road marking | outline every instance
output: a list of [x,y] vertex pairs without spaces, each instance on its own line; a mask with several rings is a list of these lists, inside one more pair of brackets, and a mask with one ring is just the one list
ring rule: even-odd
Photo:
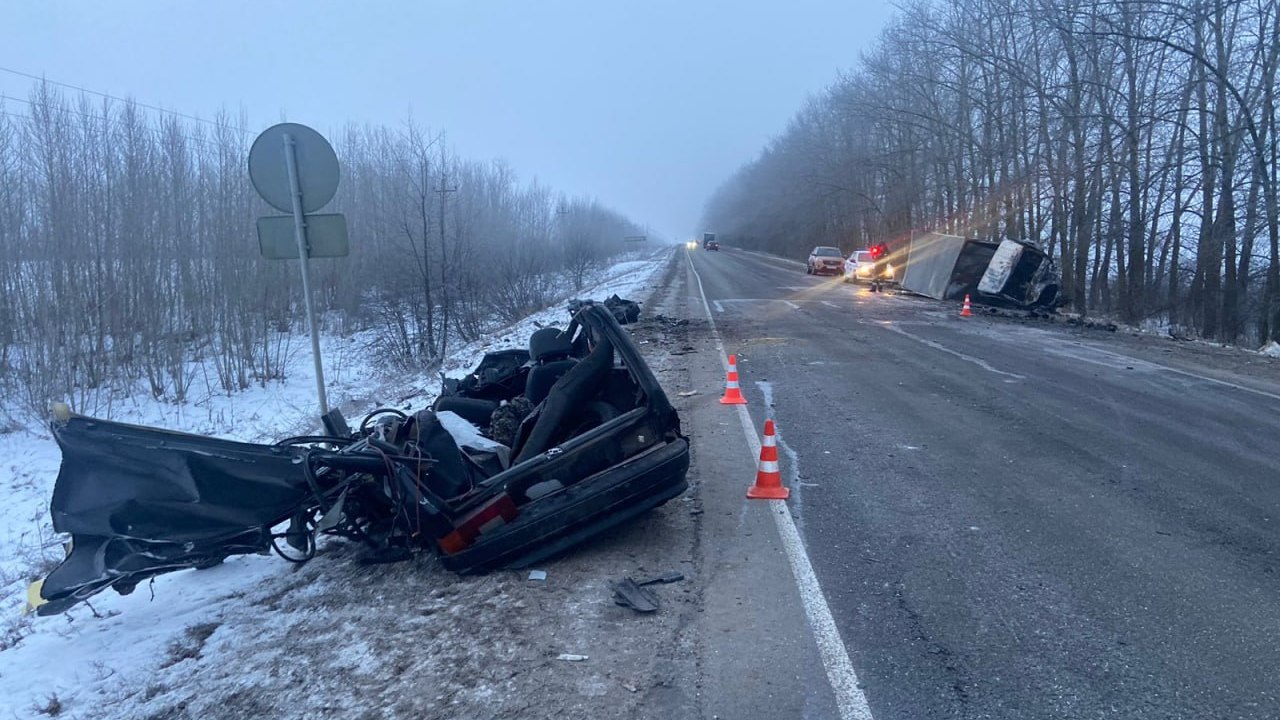
[[741,250],[742,253],[752,256],[760,260],[786,263],[798,267],[806,267],[806,262],[800,261],[760,252],[748,250]]
[[[834,693],[841,720],[873,720],[873,716],[831,612],[806,552],[794,520],[785,501],[769,500],[784,549],[792,569],[807,618]],[[724,369],[728,370],[728,358],[706,296],[702,281],[690,258],[686,255],[690,269],[694,273],[713,337],[719,351]],[[736,405],[737,414],[754,459],[759,457],[760,441],[745,405]]]
[[936,342],[908,332],[893,324],[879,323],[880,326],[938,350],[975,364],[992,373],[1018,380],[1025,380],[1025,376],[1000,370],[992,366],[984,360],[954,350]]
[[711,300],[711,303],[715,305],[717,312],[723,313],[723,307],[722,303],[783,303],[796,310],[800,309],[798,305],[791,301],[783,299],[755,298],[732,298],[728,299]]
[[1154,362],[1141,359],[1088,344],[1078,346],[1087,349],[1102,356],[1111,358],[1111,362],[1095,358],[1091,358],[1082,353],[1072,352],[1070,347],[1045,345],[1045,351],[1061,356],[1114,369],[1121,369],[1121,367],[1141,367],[1152,368],[1213,384],[1264,397],[1274,400],[1280,400],[1280,395],[1223,380],[1205,376]]

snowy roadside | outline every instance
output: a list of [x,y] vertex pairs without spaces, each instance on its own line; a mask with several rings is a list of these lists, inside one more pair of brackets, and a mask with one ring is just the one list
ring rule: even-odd
[[[403,692],[414,696],[405,710],[417,717],[449,707],[459,693],[481,702],[485,692],[501,692],[502,652],[513,652],[510,634],[538,635],[541,600],[511,599],[527,585],[508,574],[462,579],[440,570],[429,557],[395,566],[363,567],[356,563],[356,549],[330,542],[309,565],[294,567],[272,556],[235,557],[215,568],[167,575],[123,598],[109,591],[59,617],[19,617],[33,568],[48,569],[63,553],[48,524],[48,502],[59,461],[56,444],[38,429],[0,434],[6,501],[0,514],[0,717],[30,717],[39,713],[79,718],[239,717],[254,714],[299,717],[385,717],[378,698],[361,697],[361,708],[353,704],[363,683],[373,689],[405,672]],[[298,341],[287,380],[232,396],[213,396],[182,406],[140,401],[116,412],[115,419],[261,443],[315,428],[314,386],[304,342]],[[438,390],[439,378],[379,373],[364,356],[365,338],[330,338],[323,345],[331,400],[354,419],[380,405],[420,408],[430,404]],[[613,293],[646,301],[673,255],[664,248],[602,270],[579,296],[599,300]],[[534,328],[568,321],[564,302],[560,302],[486,339],[457,349],[443,366],[453,376],[473,367],[486,351],[522,345]],[[453,668],[448,682],[423,688],[414,680],[439,664]],[[464,638],[489,644],[479,657]],[[552,662],[524,647],[527,662]],[[388,707],[402,706],[406,698],[385,698]],[[480,639],[474,631],[482,625],[492,631]]]

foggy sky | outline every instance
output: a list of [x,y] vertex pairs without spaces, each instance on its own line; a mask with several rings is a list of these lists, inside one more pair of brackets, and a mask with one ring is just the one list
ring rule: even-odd
[[[891,13],[889,3],[828,0],[652,0],[469,0],[417,2],[173,2],[122,0],[90,2],[0,0],[0,66],[205,117],[222,108],[246,112],[255,131],[286,117],[330,134],[347,122],[401,126],[409,116],[435,130],[446,130],[451,144],[466,158],[507,160],[525,180],[535,178],[568,193],[592,195],[666,236],[696,234],[702,204],[716,186],[781,130],[806,97],[833,81],[838,70],[852,67]],[[0,71],[0,93],[27,98],[30,80]],[[6,111],[21,112],[23,105],[10,103]]]

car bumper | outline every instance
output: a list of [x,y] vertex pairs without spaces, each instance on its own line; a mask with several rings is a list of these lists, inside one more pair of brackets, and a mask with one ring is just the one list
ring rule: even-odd
[[501,568],[519,568],[544,560],[588,538],[657,506],[683,493],[688,487],[686,476],[689,464],[688,442],[683,438],[677,438],[567,487],[555,496],[545,498],[521,513],[513,522],[486,533],[474,544],[462,551],[440,557],[443,567],[460,573],[475,573]]

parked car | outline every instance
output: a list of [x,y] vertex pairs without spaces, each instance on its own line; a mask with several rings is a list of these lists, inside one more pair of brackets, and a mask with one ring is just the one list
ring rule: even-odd
[[[251,444],[94,419],[59,410],[51,427],[63,457],[51,504],[54,529],[72,536],[69,555],[37,586],[39,615],[58,613],[110,587],[125,595],[148,578],[177,570],[212,566],[231,555],[275,551],[287,560],[304,563],[315,553],[318,535],[340,536],[366,545],[375,562],[408,558],[415,549],[436,553],[444,567],[464,574],[538,562],[681,494],[687,488],[688,446],[675,411],[615,314],[601,304],[581,303],[565,330],[538,330],[526,350],[492,352],[468,378],[450,384],[434,408],[409,415],[394,409],[375,410],[353,433],[341,419],[327,418],[328,435],[288,438],[273,445]],[[498,425],[505,426],[504,443],[494,439]]]
[[896,269],[888,260],[877,261],[870,250],[859,250],[853,252],[843,263],[843,278],[845,282],[863,282],[870,283],[877,278],[882,282],[894,282]]
[[843,266],[843,256],[840,250],[834,247],[818,246],[812,250],[807,260],[806,267],[807,274],[815,275],[828,274],[836,275],[841,274]]

